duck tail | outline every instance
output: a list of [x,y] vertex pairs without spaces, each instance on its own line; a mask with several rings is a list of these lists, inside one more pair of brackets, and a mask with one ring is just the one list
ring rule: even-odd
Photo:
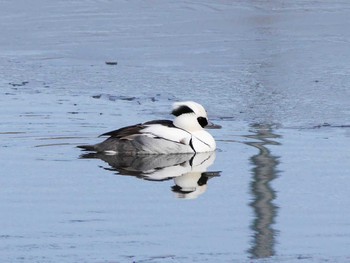
[[87,151],[95,151],[97,150],[95,145],[78,145],[77,148],[80,148]]

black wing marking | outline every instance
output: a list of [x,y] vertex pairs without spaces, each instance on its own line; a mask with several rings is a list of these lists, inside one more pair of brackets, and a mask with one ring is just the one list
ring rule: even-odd
[[144,123],[140,123],[138,124],[125,127],[112,131],[105,133],[99,136],[100,137],[104,136],[108,136],[116,138],[121,138],[133,135],[140,134],[141,134],[141,130],[145,129],[148,126],[146,125],[158,124],[163,125],[169,127],[175,127],[173,124],[173,122],[169,120],[156,120],[147,122]]
[[98,137],[107,136],[118,138],[121,138],[127,136],[129,136],[135,134],[140,134],[140,131],[144,128],[146,127],[141,124],[138,124],[134,125],[125,127],[115,130],[102,134]]
[[175,126],[174,126],[173,121],[169,120],[152,120],[154,121],[149,121],[144,123],[143,125],[159,124],[164,126],[171,127],[177,127]]

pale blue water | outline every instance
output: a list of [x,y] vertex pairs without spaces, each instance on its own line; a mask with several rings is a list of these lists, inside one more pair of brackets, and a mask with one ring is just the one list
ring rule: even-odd
[[[0,5],[0,70],[1,74],[0,179],[0,256],[1,262],[318,262],[346,262],[350,260],[350,216],[349,179],[350,172],[349,71],[349,8],[346,2],[338,1],[256,2],[160,2],[58,1],[52,3],[3,1]],[[99,134],[124,126],[153,119],[171,118],[169,111],[173,101],[194,99],[205,106],[212,121],[223,128],[210,131],[217,140],[218,151],[201,165],[199,156],[192,162],[186,157],[175,159],[126,160],[139,170],[135,173],[129,166],[111,165],[113,160],[83,159],[76,145],[99,142]],[[156,164],[163,167],[147,175],[141,168]],[[188,191],[176,192],[176,186],[186,186]],[[169,178],[185,172],[183,177]],[[117,65],[105,64],[117,61]]]

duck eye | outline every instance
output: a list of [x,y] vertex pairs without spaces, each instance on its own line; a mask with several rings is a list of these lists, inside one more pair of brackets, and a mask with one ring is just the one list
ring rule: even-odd
[[201,126],[203,128],[208,125],[208,122],[206,118],[202,117],[198,117],[197,120],[198,122]]

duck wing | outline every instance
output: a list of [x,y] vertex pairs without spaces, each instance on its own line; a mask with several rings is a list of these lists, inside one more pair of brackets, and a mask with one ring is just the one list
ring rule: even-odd
[[115,138],[119,138],[119,139],[130,136],[140,134],[142,134],[142,130],[143,130],[151,125],[159,124],[168,127],[175,127],[172,121],[168,120],[152,120],[154,121],[149,121],[144,123],[140,123],[135,125],[128,126],[115,130],[102,134],[98,137],[107,136],[109,136]]

